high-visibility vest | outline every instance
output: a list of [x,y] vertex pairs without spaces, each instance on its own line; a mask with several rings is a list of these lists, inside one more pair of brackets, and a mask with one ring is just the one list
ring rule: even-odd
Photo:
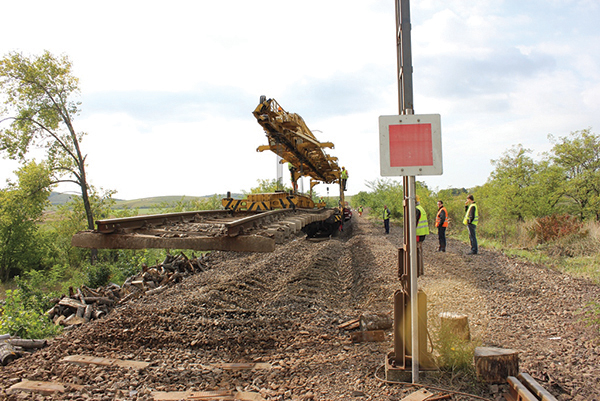
[[428,226],[427,215],[424,209],[421,205],[417,205],[416,207],[420,212],[420,217],[418,222],[417,223],[416,235],[418,236],[427,235],[429,234],[429,230]]
[[344,169],[345,170],[342,170],[341,174],[341,178],[343,179],[347,179],[348,177],[348,171]]
[[468,208],[465,214],[465,216],[463,220],[463,224],[467,225],[471,208],[475,208],[474,217],[473,222],[472,220],[471,224],[476,225],[478,225],[478,208],[476,204],[477,203],[471,203]]
[[445,207],[443,205],[442,208],[439,209],[437,214],[436,217],[436,221],[435,226],[438,227],[441,225],[439,224],[441,219],[440,216],[441,212],[444,211],[446,217],[444,222],[442,225],[442,227],[448,227],[448,213]]
[[385,208],[387,209],[384,209],[383,214],[383,218],[384,220],[388,220],[390,218],[391,214],[389,210],[389,209]]

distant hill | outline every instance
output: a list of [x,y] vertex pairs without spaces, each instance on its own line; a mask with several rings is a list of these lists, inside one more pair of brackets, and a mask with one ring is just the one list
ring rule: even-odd
[[78,195],[73,195],[55,192],[51,192],[51,193],[48,198],[48,199],[53,206],[65,204],[71,200],[73,196],[77,196]]
[[[185,201],[198,200],[209,198],[215,195],[207,195],[203,196],[160,196],[129,200],[115,199],[117,209],[122,209],[127,208],[134,209],[136,208],[143,209],[156,207],[163,203],[174,203],[183,200]],[[52,206],[56,206],[64,204],[70,201],[74,197],[78,197],[78,195],[72,194],[67,194],[56,192],[52,192],[48,198]],[[232,198],[243,198],[244,194],[232,194]],[[218,194],[217,197],[223,198],[227,195],[222,194]]]
[[[130,200],[117,200],[116,203],[115,208],[120,209],[128,208],[131,209],[139,208],[140,209],[155,208],[162,204],[172,204],[176,202],[183,201],[201,200],[203,199],[210,198],[215,195],[207,195],[205,196],[196,197],[194,196],[160,196],[145,198]],[[216,195],[219,197],[225,197],[225,195]]]

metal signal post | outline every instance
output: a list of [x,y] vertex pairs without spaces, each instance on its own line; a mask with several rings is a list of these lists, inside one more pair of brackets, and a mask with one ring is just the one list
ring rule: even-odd
[[435,370],[434,358],[427,350],[427,309],[425,292],[418,290],[417,279],[423,263],[422,249],[417,242],[416,201],[416,175],[441,175],[443,171],[441,141],[441,120],[439,114],[414,115],[411,46],[411,32],[409,0],[395,0],[396,22],[397,68],[399,103],[399,116],[379,116],[380,164],[381,176],[403,176],[404,242],[398,253],[398,276],[402,286],[394,295],[394,350],[386,359],[386,379],[393,381],[407,381],[410,377],[415,384],[419,379],[419,370]]
[[[409,261],[408,267],[410,272],[410,288],[409,292],[411,300],[411,333],[412,345],[411,349],[412,359],[412,382],[417,383],[419,379],[419,359],[418,310],[417,293],[418,289],[417,280],[416,219],[416,191],[415,176],[403,176],[404,208],[404,248],[407,255],[406,260]],[[399,104],[399,114],[414,114],[412,68],[411,39],[410,9],[409,0],[396,0],[396,27],[397,41]],[[397,356],[401,350],[395,350]]]

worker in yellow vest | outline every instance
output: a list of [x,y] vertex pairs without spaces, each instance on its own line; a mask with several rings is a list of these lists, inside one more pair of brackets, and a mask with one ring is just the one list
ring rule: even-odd
[[295,175],[297,169],[294,167],[292,163],[288,162],[288,168],[290,172],[293,191],[295,194],[297,191],[297,183]]
[[342,167],[341,173],[341,177],[342,191],[346,191],[347,189],[347,185],[346,187],[348,176],[349,178],[348,171],[344,168],[346,167]]
[[468,230],[471,249],[468,255],[473,255],[478,254],[478,245],[476,235],[476,228],[478,224],[478,207],[475,202],[472,194],[468,194],[465,206],[465,216],[463,220],[463,224],[467,225]]
[[424,273],[424,266],[422,244],[426,237],[429,233],[428,221],[426,212],[424,208],[420,205],[420,198],[417,194],[416,199],[416,217],[417,225],[416,229],[417,245],[417,276],[422,276]]
[[427,215],[424,208],[420,204],[420,197],[416,195],[416,216],[417,224],[416,233],[418,244],[424,241],[427,234],[429,234]]
[[389,234],[390,230],[390,221],[391,213],[388,208],[387,205],[384,205],[383,216],[384,226],[385,230],[385,234]]
[[445,252],[446,250],[446,230],[449,222],[447,209],[444,206],[442,200],[438,200],[437,204],[438,206],[438,212],[436,216],[436,221],[435,225],[438,229],[438,236],[439,244],[438,251]]

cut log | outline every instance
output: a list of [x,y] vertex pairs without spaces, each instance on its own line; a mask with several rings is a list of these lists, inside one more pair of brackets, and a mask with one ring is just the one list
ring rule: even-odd
[[91,304],[95,303],[107,305],[112,306],[115,302],[109,298],[107,297],[85,297],[84,299],[86,303]]
[[0,347],[0,363],[4,366],[5,366],[14,360],[20,357],[21,353],[17,351],[14,347],[8,344],[3,345],[5,346]]
[[46,312],[46,316],[47,315],[49,319],[53,319],[56,315],[58,313],[58,309],[59,309],[57,305],[54,305],[53,307]]
[[64,320],[62,324],[65,326],[81,325],[81,324],[85,323],[85,319],[82,317],[78,316],[74,314],[68,317]]
[[169,287],[164,286],[160,286],[160,287],[150,290],[146,291],[146,294],[149,295],[159,294],[166,290]]
[[87,305],[84,313],[83,317],[86,322],[89,322],[91,318],[94,308],[93,309],[92,305]]
[[365,312],[360,317],[360,327],[362,331],[380,330],[384,330],[391,329],[393,325],[393,321],[390,315],[385,313],[377,313]]
[[338,329],[351,330],[359,328],[360,324],[360,322],[358,318],[357,318],[345,322],[337,326]]
[[43,348],[47,346],[47,340],[41,339],[12,339],[5,341],[9,344],[13,346],[21,347],[25,349],[38,349]]
[[76,316],[82,318],[84,317],[85,312],[87,305],[86,306],[78,307],[77,309]]
[[442,312],[439,316],[441,320],[441,333],[450,333],[456,336],[461,340],[470,341],[470,331],[469,327],[468,318],[466,315],[458,314],[450,312]]
[[60,300],[58,304],[62,306],[66,306],[73,309],[77,310],[80,306],[81,307],[85,308],[85,304],[82,303],[76,300],[66,297]]
[[518,352],[514,350],[488,347],[476,347],[474,354],[474,361],[477,377],[481,380],[491,384],[504,384],[509,376],[517,376],[519,371],[518,360]]

